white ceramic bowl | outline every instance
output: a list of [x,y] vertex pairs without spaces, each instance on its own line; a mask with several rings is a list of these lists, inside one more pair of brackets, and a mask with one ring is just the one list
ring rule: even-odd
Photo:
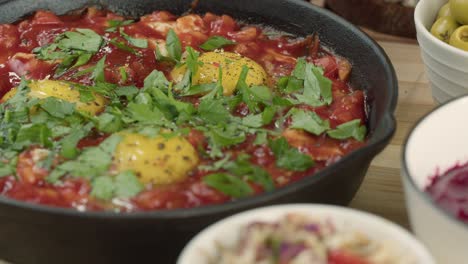
[[432,94],[435,100],[440,103],[446,102],[452,98],[461,96],[468,93],[468,52],[455,48],[433,36],[430,32],[430,30],[437,16],[439,9],[449,0],[420,0],[415,11],[415,21],[417,36],[421,49],[422,58],[426,66],[427,74],[432,86]]
[[326,205],[294,204],[289,205],[280,205],[256,209],[248,211],[229,217],[210,226],[192,239],[182,252],[176,264],[207,264],[210,257],[216,256],[216,248],[215,243],[219,242],[227,246],[235,244],[238,238],[241,227],[257,221],[276,221],[290,213],[298,213],[313,216],[322,219],[330,219],[337,228],[344,228],[359,231],[373,239],[395,242],[402,254],[409,254],[417,264],[433,264],[435,263],[430,255],[421,243],[420,243],[402,228],[382,218],[366,213],[342,207]]
[[410,134],[405,145],[403,156],[403,179],[406,195],[407,207],[414,232],[426,245],[439,263],[468,263],[468,225],[460,221],[433,203],[431,197],[424,191],[430,182],[430,177],[434,176],[437,172],[442,173],[457,164],[468,161],[468,95],[453,100],[439,107],[420,121]]

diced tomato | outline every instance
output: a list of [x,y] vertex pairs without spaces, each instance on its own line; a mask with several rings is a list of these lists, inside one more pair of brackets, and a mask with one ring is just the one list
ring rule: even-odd
[[[1,25],[0,26],[0,47],[4,48],[3,52],[13,48],[19,44],[19,35],[17,27],[13,25],[7,24],[3,24]],[[2,63],[1,60],[0,63]]]
[[109,136],[107,135],[103,135],[101,136],[85,137],[78,142],[77,147],[79,149],[83,149],[87,147],[91,147],[99,145],[103,141]]
[[4,24],[5,25],[0,25],[0,64],[4,64],[9,58],[9,57],[15,53],[15,50],[19,44],[20,40],[19,39],[19,33],[16,26]]
[[313,60],[314,64],[323,68],[324,68],[324,76],[325,76],[332,79],[336,79],[338,76],[338,66],[334,57],[330,55]]
[[211,35],[216,35],[227,36],[229,32],[235,31],[235,30],[238,26],[237,24],[232,17],[226,15],[222,15],[224,16],[219,17],[215,20],[211,21],[209,26],[211,31]]
[[347,81],[348,80],[351,73],[352,67],[351,63],[346,59],[344,58],[337,58],[338,74],[339,79],[343,81]]
[[24,183],[29,184],[33,184],[37,183],[42,180],[47,176],[49,172],[45,169],[41,168],[36,160],[38,160],[46,158],[47,153],[40,150],[42,149],[33,148],[22,153],[19,156],[17,164],[17,173],[20,180]]
[[11,73],[10,69],[7,65],[1,64],[0,65],[0,99],[9,91],[10,91],[13,86],[18,84],[20,81],[19,77],[15,74]]
[[183,16],[177,19],[176,22],[176,27],[178,32],[181,33],[186,33],[197,32],[206,33],[207,29],[204,22],[200,16],[194,14],[190,14],[190,15]]
[[157,22],[164,21],[162,22],[171,21],[175,21],[176,18],[177,17],[172,14],[166,11],[156,11],[148,15],[141,17],[141,21],[144,22]]
[[259,30],[255,27],[247,27],[237,32],[228,33],[228,37],[229,35],[234,41],[239,42],[245,42],[254,40],[258,36],[259,32]]
[[330,108],[331,113],[330,116],[331,125],[333,128],[340,124],[348,122],[357,119],[365,120],[365,116],[366,117],[364,104],[365,100],[364,91],[357,90],[352,93],[348,95],[344,96],[333,102]]
[[32,20],[32,25],[59,25],[63,24],[59,17],[57,17],[53,12],[41,10],[36,12]]
[[4,195],[12,198],[29,202],[60,207],[68,207],[79,206],[81,203],[86,209],[95,210],[99,207],[93,201],[89,202],[88,198],[91,188],[88,182],[82,179],[74,179],[72,180],[66,180],[59,186],[55,186],[47,184],[43,186],[34,186],[18,182],[14,183],[6,192],[4,189]]
[[328,259],[328,263],[331,264],[372,264],[366,260],[352,254],[342,251],[334,251],[329,254]]
[[205,148],[207,145],[207,141],[205,135],[200,131],[195,129],[191,129],[187,139],[196,149],[200,147],[201,147]]
[[43,79],[52,74],[54,69],[55,65],[45,61],[37,59],[33,54],[17,53],[7,62],[7,64],[12,72],[13,72],[20,76],[26,76],[30,79]]

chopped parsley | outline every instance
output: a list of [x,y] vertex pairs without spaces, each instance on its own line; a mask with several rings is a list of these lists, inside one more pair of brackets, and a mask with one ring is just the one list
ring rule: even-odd
[[316,135],[320,135],[331,128],[328,120],[322,120],[315,112],[302,110],[303,109],[292,108],[289,113],[292,117],[292,121],[291,128],[302,129],[306,131]]
[[108,176],[100,176],[96,178],[92,181],[92,186],[93,188],[91,194],[93,196],[103,200],[109,200],[115,197],[118,198],[127,198],[135,196],[143,190],[143,185],[139,181],[134,173],[130,171],[125,171],[120,173],[114,177]]
[[282,168],[293,171],[305,171],[312,167],[315,163],[313,159],[309,156],[300,152],[297,148],[291,147],[285,138],[281,137],[281,138],[274,140],[270,141],[269,145],[273,152],[276,158],[276,165],[280,168]]
[[181,61],[182,53],[182,45],[179,38],[173,29],[169,29],[166,40],[166,47],[168,54],[169,58],[176,62],[180,62]]
[[216,189],[221,192],[225,194],[234,198],[240,198],[248,196],[253,194],[253,190],[250,185],[240,178],[236,176],[225,173],[216,173],[207,175],[203,178],[203,182],[209,186]]
[[107,22],[109,27],[104,31],[109,32],[116,32],[117,30],[117,28],[129,25],[135,22],[133,21],[135,20],[108,20]]
[[367,133],[367,129],[365,125],[361,125],[361,121],[360,119],[356,119],[340,125],[336,127],[336,129],[327,132],[328,136],[332,137],[333,138],[343,140],[341,139],[353,138],[359,141],[363,141],[364,140]]
[[101,143],[99,146],[93,147],[89,147],[83,150],[83,152],[74,160],[67,161],[57,166],[50,174],[47,178],[48,182],[54,183],[58,181],[63,175],[68,174],[78,177],[82,177],[90,179],[97,178],[95,177],[106,175],[111,164],[114,151],[118,144],[122,139],[120,135],[114,134]]
[[93,30],[77,28],[76,31],[68,31],[59,35],[52,44],[40,47],[34,49],[33,52],[38,58],[43,60],[60,61],[55,73],[56,77],[64,74],[69,69],[73,67],[77,67],[87,64],[91,57],[99,51],[103,43],[103,38]]
[[323,69],[307,62],[304,58],[299,58],[291,76],[281,78],[278,83],[278,88],[286,94],[290,94],[293,98],[291,101],[296,104],[306,104],[312,106],[328,105],[332,103],[332,83],[330,79],[326,78],[323,74]]
[[120,33],[124,39],[128,41],[132,46],[139,48],[148,48],[148,39],[134,38],[130,36],[124,32],[123,28],[120,28]]
[[228,45],[232,45],[236,44],[236,43],[221,36],[215,36],[211,37],[205,42],[201,45],[200,44],[200,48],[206,51],[212,51],[223,47]]

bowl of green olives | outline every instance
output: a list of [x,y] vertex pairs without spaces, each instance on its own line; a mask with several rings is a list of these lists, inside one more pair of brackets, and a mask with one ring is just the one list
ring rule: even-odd
[[415,21],[418,41],[420,45],[422,57],[426,67],[427,75],[431,83],[433,98],[439,103],[443,103],[451,99],[468,93],[468,0],[420,0],[415,11]]

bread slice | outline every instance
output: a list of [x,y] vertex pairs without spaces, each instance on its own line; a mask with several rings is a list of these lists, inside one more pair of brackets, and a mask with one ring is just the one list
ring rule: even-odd
[[[376,31],[389,34],[412,38],[416,38],[416,31],[413,17],[414,15],[414,8],[409,4],[403,5],[402,1],[376,0],[326,0],[326,7],[355,24],[367,27]],[[409,1],[413,3],[418,1]]]

